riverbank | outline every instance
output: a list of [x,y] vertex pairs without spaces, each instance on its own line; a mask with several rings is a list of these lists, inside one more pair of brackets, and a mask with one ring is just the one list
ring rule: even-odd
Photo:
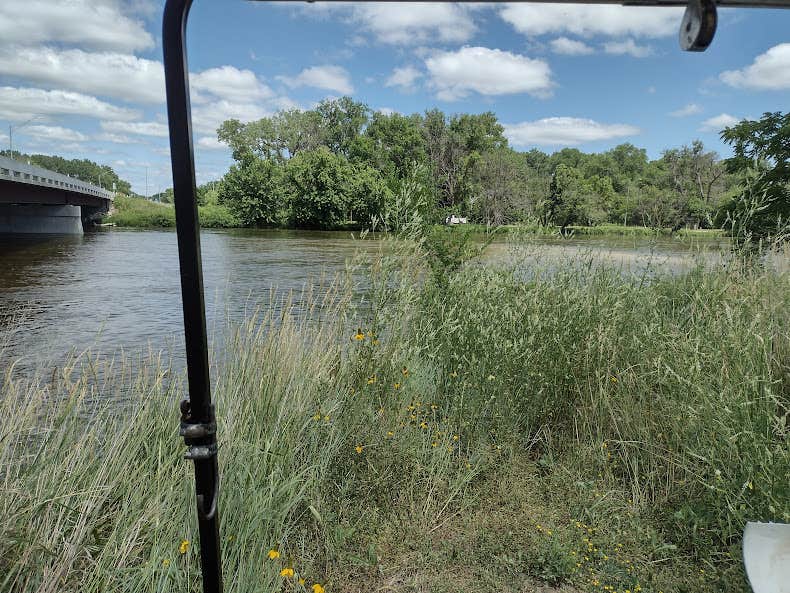
[[[175,226],[175,213],[172,204],[162,204],[139,198],[117,197],[114,212],[105,218],[104,222],[127,228],[170,228]],[[720,238],[725,236],[723,229],[681,229],[674,232],[668,228],[657,229],[639,226],[627,226],[615,224],[603,224],[594,226],[568,226],[565,233],[580,236],[673,236],[703,238]],[[514,224],[495,227],[472,223],[453,227],[470,233],[483,234],[494,232],[498,234],[520,234],[553,235],[559,233],[559,227],[534,224]],[[199,207],[199,216],[202,228],[244,228],[240,221],[225,205],[210,204]],[[339,230],[358,231],[363,230],[358,223],[350,221],[330,230]],[[445,225],[436,225],[438,229]]]
[[[522,591],[545,586],[547,591],[747,591],[740,559],[740,534],[745,520],[790,521],[786,411],[790,403],[790,276],[737,268],[628,279],[605,266],[569,266],[566,272],[528,274],[466,266],[452,272],[424,266],[432,255],[416,250],[396,258],[373,256],[369,312],[361,317],[345,291],[305,309],[271,308],[236,327],[213,371],[220,439],[222,537],[228,591],[308,590],[315,582],[328,591]],[[198,588],[198,561],[190,468],[177,435],[177,401],[184,396],[183,380],[153,358],[133,373],[119,362],[81,358],[44,377],[24,379],[7,369],[0,406],[7,430],[0,444],[5,476],[0,491],[0,591],[90,590],[183,591]],[[433,278],[418,289],[416,277]],[[323,323],[309,323],[320,312]]]

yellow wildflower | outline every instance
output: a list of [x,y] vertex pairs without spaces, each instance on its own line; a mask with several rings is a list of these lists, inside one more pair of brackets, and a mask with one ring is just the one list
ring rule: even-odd
[[287,578],[292,578],[294,575],[294,569],[292,568],[283,568],[280,572],[280,576]]
[[170,560],[166,558],[162,560],[162,566],[166,568],[170,566]]
[[362,329],[358,329],[357,333],[353,336],[353,339],[357,341],[363,341],[365,338],[365,334],[360,330]]
[[363,446],[361,445],[357,445],[355,448],[355,450],[357,454],[361,454],[363,450]]
[[298,580],[299,585],[305,586],[305,579],[300,577]]
[[319,412],[313,416],[313,419],[316,421],[320,421],[322,417],[322,414]]
[[458,373],[456,371],[452,371],[450,374],[450,376],[454,378],[458,376]]
[[325,590],[320,584],[316,583],[312,585],[312,589],[313,593],[325,593]]
[[397,382],[395,383],[394,384],[394,389],[399,389],[401,387],[401,383]]
[[613,375],[610,379],[613,384],[616,384],[618,381],[619,380],[615,377]]
[[427,423],[423,421],[420,425],[420,428],[425,429],[429,428],[428,427]]
[[184,539],[180,544],[179,549],[179,553],[183,555],[187,553],[190,544],[189,540]]
[[432,442],[432,447],[437,447],[437,442]]
[[267,555],[270,560],[274,560],[280,558],[280,553],[278,550],[274,549],[270,549],[267,554]]
[[454,441],[458,441],[459,439],[459,435],[454,435],[453,438]]
[[376,377],[374,374],[367,379],[367,384],[371,385],[376,383]]
[[394,436],[394,432],[392,431],[388,431],[387,434],[388,437],[390,437]]

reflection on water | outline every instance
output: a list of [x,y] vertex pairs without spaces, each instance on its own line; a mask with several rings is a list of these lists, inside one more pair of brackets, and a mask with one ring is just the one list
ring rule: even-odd
[[[22,358],[22,365],[44,362],[57,363],[71,350],[80,351],[87,348],[105,354],[163,349],[177,359],[181,358],[182,323],[176,237],[173,231],[106,230],[78,237],[36,238],[0,238],[0,325],[5,324],[8,343],[0,360]],[[335,273],[345,271],[347,262],[359,248],[368,252],[376,248],[376,240],[354,240],[350,233],[231,230],[202,232],[202,246],[208,325],[219,332],[227,319],[238,320],[259,304],[277,306],[291,290],[298,297],[306,287],[314,287],[316,297],[321,297]],[[613,261],[636,273],[651,267],[662,270],[683,270],[700,257],[715,265],[722,260],[721,241],[691,242],[674,239],[591,237],[561,239],[554,237],[530,237],[525,251],[503,242],[490,245],[483,260],[491,264],[518,261],[529,267],[537,261],[559,266],[568,256]]]

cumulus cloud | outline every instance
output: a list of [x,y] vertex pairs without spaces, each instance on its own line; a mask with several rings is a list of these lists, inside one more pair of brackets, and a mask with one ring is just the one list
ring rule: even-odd
[[197,139],[197,146],[204,149],[213,150],[223,150],[229,148],[226,144],[219,141],[216,137],[212,136],[203,136]]
[[323,89],[346,95],[353,93],[354,88],[352,84],[350,75],[344,68],[334,65],[328,65],[324,66],[316,66],[304,69],[300,74],[294,77],[280,76],[277,78],[290,87],[301,87],[305,86]]
[[442,100],[451,101],[466,97],[471,91],[488,96],[521,93],[527,93],[544,98],[549,95],[553,86],[550,68],[546,62],[506,51],[481,47],[465,47],[457,51],[438,52],[424,60],[431,78],[430,84],[436,91],[437,97]]
[[30,136],[41,139],[53,140],[67,142],[84,142],[89,138],[76,130],[59,126],[37,125],[32,125],[24,128],[23,131],[24,135]]
[[134,122],[112,121],[102,121],[100,125],[105,132],[114,133],[139,135],[159,137],[168,137],[169,133],[167,125],[159,122]]
[[258,78],[255,73],[247,69],[239,69],[232,66],[227,65],[191,74],[190,79],[190,86],[193,102],[204,102],[210,99],[207,94],[235,102],[246,102],[256,100],[267,100],[274,96],[273,91]]
[[165,98],[163,68],[161,62],[140,58],[133,55],[110,52],[87,52],[80,49],[60,50],[49,47],[6,47],[0,50],[0,74],[17,77],[70,90],[146,103],[162,103]]
[[500,11],[500,16],[520,33],[529,36],[566,33],[587,37],[598,35],[617,37],[629,35],[637,37],[662,37],[675,34],[683,13],[683,9],[669,8],[628,7],[613,5],[520,4],[509,4]]
[[529,121],[513,124],[506,124],[504,134],[513,145],[523,147],[537,145],[568,146],[635,135],[641,131],[635,126],[624,124],[608,124],[600,123],[590,119],[567,117],[551,117],[533,121]]
[[669,115],[673,117],[685,117],[701,113],[702,109],[697,103],[691,103],[677,110],[670,112]]
[[719,115],[712,117],[703,121],[698,131],[709,132],[719,132],[725,128],[732,126],[738,123],[741,119],[729,114],[723,113]]
[[636,58],[642,58],[647,57],[653,54],[653,49],[649,46],[638,45],[632,38],[619,41],[612,41],[604,43],[604,51],[609,54],[616,55],[629,55]]
[[154,46],[154,39],[146,30],[142,22],[128,16],[121,11],[119,3],[111,0],[73,0],[65,1],[39,0],[3,0],[0,4],[0,38],[4,43],[30,45],[55,42],[109,50],[131,51],[148,49]]
[[595,51],[593,48],[581,41],[575,40],[565,37],[560,37],[551,41],[549,45],[551,49],[554,53],[565,55],[586,55],[591,54]]
[[722,72],[719,78],[725,83],[734,87],[762,90],[777,90],[790,89],[790,43],[782,43],[771,48],[764,53],[756,57],[752,64],[742,69]]
[[415,83],[418,79],[422,77],[422,73],[416,68],[412,66],[407,66],[403,67],[395,68],[390,76],[385,83],[385,87],[398,87],[404,91],[413,91]]
[[137,118],[140,114],[135,110],[119,107],[100,100],[95,97],[80,93],[58,90],[46,90],[31,88],[22,88],[5,86],[0,88],[0,118],[17,121],[27,119],[35,115],[78,115],[106,119],[125,121]]
[[426,43],[462,43],[469,40],[476,30],[471,14],[474,8],[455,4],[417,2],[413,3],[391,2],[355,4],[347,2],[318,2],[303,8],[307,14],[338,13],[344,16],[361,31],[372,36],[379,42],[394,45],[412,45]]
[[273,110],[259,103],[249,103],[233,102],[225,100],[218,100],[210,103],[195,105],[192,110],[193,126],[196,132],[204,134],[215,133],[218,127],[225,121],[229,119],[237,119],[243,122],[251,121],[272,115]]

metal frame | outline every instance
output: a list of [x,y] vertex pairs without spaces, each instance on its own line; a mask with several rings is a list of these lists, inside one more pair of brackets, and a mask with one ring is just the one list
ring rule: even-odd
[[[184,321],[189,398],[181,403],[181,434],[189,448],[185,457],[195,462],[196,500],[200,538],[200,552],[204,593],[221,593],[223,587],[219,538],[219,517],[217,500],[219,489],[217,457],[216,422],[211,397],[201,256],[192,135],[186,44],[186,24],[192,0],[167,0],[163,16],[163,47],[174,195]],[[532,0],[538,2],[593,4],[620,4],[630,6],[686,6],[680,37],[682,48],[693,51],[703,51],[712,40],[716,25],[715,7],[790,8],[789,0]]]

